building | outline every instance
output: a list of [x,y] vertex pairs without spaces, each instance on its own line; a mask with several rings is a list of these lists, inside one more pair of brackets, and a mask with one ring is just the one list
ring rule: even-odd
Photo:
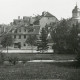
[[10,31],[10,35],[11,33],[13,40],[14,38],[14,43],[12,47],[17,48],[21,47],[19,48],[25,48],[29,45],[26,43],[26,41],[28,37],[28,35],[37,35],[38,37],[39,33],[40,26],[27,26],[21,25],[19,26],[18,26],[14,28],[13,27]]
[[74,25],[76,22],[80,23],[80,10],[77,5],[76,3],[76,5],[72,11],[72,18]]
[[27,45],[26,41],[29,35],[37,35],[35,36],[39,37],[39,32],[40,34],[41,29],[47,25],[50,25],[51,23],[58,22],[58,19],[50,13],[48,12],[42,12],[42,15],[38,15],[34,17],[23,16],[23,18],[20,18],[20,16],[18,16],[18,19],[14,19],[13,22],[10,23],[9,28],[8,26],[6,30],[8,34],[8,31],[12,36],[12,37],[14,40],[14,42],[12,46],[14,48],[27,48],[28,47],[28,43]]
[[48,12],[44,12],[46,11],[42,12],[42,15],[40,21],[40,30],[47,25],[51,24],[52,23],[58,22],[58,19],[50,13]]

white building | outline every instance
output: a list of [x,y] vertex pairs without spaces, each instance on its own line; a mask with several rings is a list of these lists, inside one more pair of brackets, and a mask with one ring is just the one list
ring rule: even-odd
[[26,26],[20,25],[22,26],[18,26],[14,28],[12,28],[10,32],[11,32],[10,35],[11,33],[13,40],[14,38],[14,42],[13,47],[15,48],[19,48],[19,46],[22,48],[27,48],[27,46],[28,46],[26,42],[28,35],[39,35],[39,32],[40,26],[32,26],[34,27],[32,31],[30,31],[30,27],[33,27],[31,26]]
[[50,23],[58,22],[58,19],[50,13],[48,12],[42,12],[42,16],[40,20],[40,30],[47,25],[52,24]]

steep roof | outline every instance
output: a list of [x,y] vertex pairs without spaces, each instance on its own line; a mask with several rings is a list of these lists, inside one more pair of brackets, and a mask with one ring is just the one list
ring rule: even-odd
[[[23,34],[30,35],[28,34],[38,35],[39,34],[40,26],[38,25],[32,26],[27,25],[29,26],[18,26],[13,28],[8,32],[11,32],[11,34]],[[22,27],[23,27],[27,29],[28,31],[30,27],[32,27],[33,31],[29,31],[26,33],[12,33],[13,29],[14,31],[21,28]]]
[[46,17],[54,17],[51,13],[47,12],[43,12],[43,16]]

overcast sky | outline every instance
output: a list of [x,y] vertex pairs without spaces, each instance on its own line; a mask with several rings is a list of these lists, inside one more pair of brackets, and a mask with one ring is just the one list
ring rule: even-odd
[[35,13],[35,15],[40,14],[40,16],[43,11],[47,11],[54,15],[55,16],[60,20],[62,18],[68,18],[72,16],[72,10],[75,6],[77,1],[78,8],[79,7],[80,9],[80,1],[78,0],[0,0],[0,25],[1,23],[8,24],[14,20],[12,19],[15,19],[19,17],[17,16],[21,16],[21,18],[24,16],[34,16]]

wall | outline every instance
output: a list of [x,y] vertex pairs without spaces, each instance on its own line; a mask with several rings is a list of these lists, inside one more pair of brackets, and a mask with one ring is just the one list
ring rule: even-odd
[[46,24],[49,24],[53,22],[57,22],[57,19],[54,17],[42,17],[40,20],[40,30],[44,27],[45,27]]

